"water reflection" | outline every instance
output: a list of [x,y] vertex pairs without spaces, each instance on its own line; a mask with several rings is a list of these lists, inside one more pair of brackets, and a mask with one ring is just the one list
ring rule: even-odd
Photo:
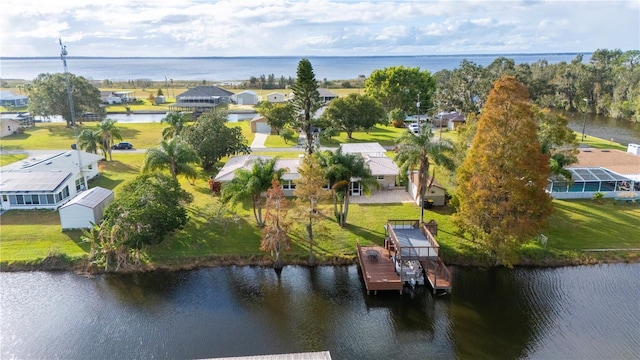
[[635,358],[640,351],[639,264],[618,264],[601,266],[549,269],[494,269],[490,270],[459,268],[454,272],[453,293],[448,297],[433,297],[428,290],[420,289],[400,295],[394,292],[368,296],[355,266],[306,268],[293,266],[285,267],[279,278],[271,268],[247,267],[230,267],[181,272],[158,272],[85,278],[70,274],[36,273],[0,273],[0,358],[54,358],[77,359],[102,358],[203,358],[329,350],[334,359],[469,358],[477,359],[564,358]]

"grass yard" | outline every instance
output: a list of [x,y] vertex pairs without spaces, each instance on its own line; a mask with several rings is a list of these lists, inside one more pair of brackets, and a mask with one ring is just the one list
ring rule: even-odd
[[396,128],[392,126],[388,126],[376,125],[373,129],[368,132],[359,131],[352,134],[353,139],[348,139],[346,132],[342,131],[338,132],[338,134],[329,140],[321,139],[321,146],[332,147],[337,147],[343,143],[363,143],[376,142],[383,146],[394,146],[397,138],[408,130],[405,128]]

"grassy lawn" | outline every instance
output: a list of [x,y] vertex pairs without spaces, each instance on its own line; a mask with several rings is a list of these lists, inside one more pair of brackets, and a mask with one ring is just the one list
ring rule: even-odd
[[615,149],[623,151],[627,151],[627,147],[619,143],[591,136],[587,136],[583,142],[581,142],[582,134],[577,132],[574,132],[579,145],[582,144],[587,147],[591,147],[601,149]]
[[[284,138],[282,136],[276,135],[269,135],[266,140],[265,142],[265,146],[269,148],[289,148],[294,147],[297,145],[297,141],[295,141],[285,142]],[[299,134],[300,133],[296,132],[294,134],[294,138],[298,140]]]
[[353,139],[348,139],[346,132],[340,131],[338,135],[329,140],[321,139],[321,146],[332,147],[337,147],[342,143],[361,143],[376,142],[383,146],[394,146],[397,138],[408,130],[405,128],[396,128],[392,126],[386,126],[378,125],[370,131],[366,132],[359,131],[352,134]]
[[[194,195],[194,202],[188,206],[189,221],[186,227],[176,233],[161,244],[148,249],[149,258],[159,263],[172,264],[183,262],[187,259],[227,258],[242,257],[256,260],[270,257],[259,249],[260,229],[256,228],[251,208],[247,203],[236,206],[235,220],[216,221],[215,211],[219,206],[219,200],[209,194],[207,180],[212,173],[201,171],[193,186],[182,178],[181,186]],[[543,255],[595,248],[640,248],[640,204],[615,204],[609,199],[598,205],[590,200],[556,201],[555,211],[543,233],[549,237],[547,250],[543,250],[534,240],[527,247]],[[88,252],[87,244],[80,242],[81,233],[77,231],[61,232],[58,211],[21,211],[11,210],[0,216],[0,264],[37,261],[51,254],[64,254],[72,258],[85,256]],[[389,219],[419,219],[421,209],[413,204],[393,204],[377,205],[351,204],[347,227],[341,229],[330,216],[322,228],[316,229],[317,240],[316,251],[319,260],[350,260],[354,258],[356,241],[366,244],[382,244],[384,236],[383,224]],[[482,259],[484,254],[477,244],[458,235],[458,231],[451,221],[452,208],[437,208],[425,211],[425,220],[435,219],[439,224],[438,238],[445,259]],[[73,140],[73,131],[62,124],[40,124],[21,135],[2,139],[3,149],[66,149]],[[101,176],[90,183],[90,187],[99,186],[114,190],[117,194],[122,184],[138,175],[144,158],[143,153],[121,151],[114,153],[114,162],[99,162]],[[164,123],[120,124],[124,140],[132,142],[138,148],[148,148],[158,143]],[[378,127],[368,134],[356,133],[354,142],[379,142],[384,145],[393,145],[395,139],[405,130],[391,127]],[[305,231],[301,226],[293,226],[291,234],[293,241],[292,249],[284,258],[293,261],[304,261],[308,255]],[[253,153],[295,159],[301,152],[290,151],[276,152],[265,151]],[[239,127],[249,142],[254,138],[247,120],[228,125]],[[2,154],[0,160],[3,165],[19,160],[25,156]],[[608,142],[589,137],[594,145],[605,146]],[[442,132],[442,137],[455,138],[457,131]],[[336,142],[322,145],[335,146],[347,140],[336,138]],[[332,214],[332,206],[326,203],[327,213]],[[90,123],[84,126],[96,126]]]
[[28,157],[27,156],[26,154],[0,154],[0,166],[2,166],[16,162],[24,159]]

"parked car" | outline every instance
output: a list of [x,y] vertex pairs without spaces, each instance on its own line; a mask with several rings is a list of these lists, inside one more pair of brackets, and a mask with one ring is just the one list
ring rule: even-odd
[[420,125],[417,123],[412,123],[408,125],[408,129],[413,133],[415,134],[419,133],[420,129]]
[[133,149],[133,145],[131,143],[127,142],[120,142],[118,143],[113,145],[112,148],[112,149],[121,150],[129,149]]

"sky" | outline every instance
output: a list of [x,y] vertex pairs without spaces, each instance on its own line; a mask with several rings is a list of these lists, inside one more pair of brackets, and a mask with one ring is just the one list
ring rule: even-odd
[[366,56],[548,53],[569,52],[592,52],[598,49],[640,50],[640,0],[616,1],[519,1],[359,0],[176,0],[168,1],[132,0],[3,0],[0,21],[0,57],[50,57],[60,55],[59,37],[66,46],[70,56],[121,57],[206,57],[255,56]]

